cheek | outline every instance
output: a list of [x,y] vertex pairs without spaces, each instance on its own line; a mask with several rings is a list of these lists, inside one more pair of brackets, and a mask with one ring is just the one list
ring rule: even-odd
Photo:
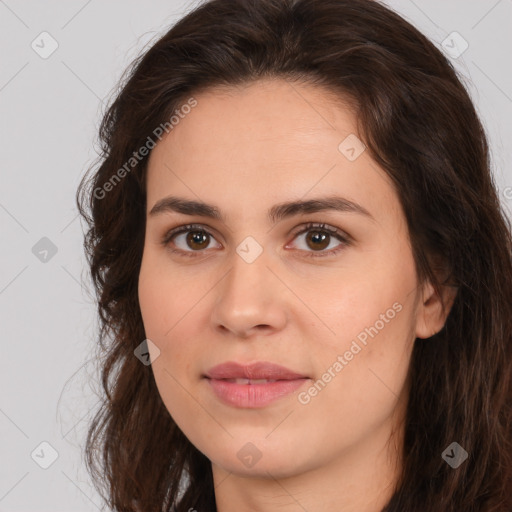
[[[414,268],[402,259],[401,264],[384,266],[374,265],[365,272],[351,274],[344,277],[339,286],[322,295],[321,300],[315,301],[321,318],[311,332],[318,328],[322,348],[314,342],[312,351],[316,369],[321,373],[330,370],[343,378],[332,379],[338,382],[332,388],[340,386],[339,390],[346,398],[376,391],[389,392],[386,387],[395,392],[399,393],[406,375],[414,340],[415,306],[414,302],[415,294],[411,292],[415,285]],[[312,290],[310,296],[312,301],[315,294]],[[367,400],[372,400],[371,396],[367,396]]]
[[352,278],[340,280],[340,286],[326,293],[319,294],[319,290],[311,290],[309,297],[311,308],[317,315],[318,321],[315,321],[315,327],[332,348],[338,350],[350,350],[352,341],[357,341],[362,347],[369,346],[372,339],[381,339],[383,333],[389,332],[403,314],[403,297],[400,287],[393,287],[383,282],[373,282],[366,278],[350,277]]
[[187,370],[190,358],[187,354],[187,349],[189,345],[185,340],[179,339],[180,335],[179,329],[175,325],[180,317],[175,318],[177,305],[172,293],[167,293],[165,283],[154,277],[153,273],[141,270],[141,277],[139,281],[139,300],[146,338],[150,339],[149,349],[151,360],[151,365],[155,380],[161,396],[167,408],[171,412],[175,407],[176,397],[180,397],[177,383],[182,381],[181,374]]
[[175,273],[171,274],[162,266],[161,259],[155,257],[150,253],[144,255],[139,276],[138,289],[139,304],[147,337],[163,340],[171,336],[180,319],[186,314],[188,302],[193,299],[187,296],[187,287],[179,285],[176,281]]
[[353,335],[342,339],[339,346],[338,355],[342,356],[343,369],[339,373],[340,377],[332,389],[333,394],[344,399],[346,408],[356,415],[363,415],[361,407],[368,413],[367,421],[373,421],[371,416],[375,413],[380,417],[384,417],[394,405],[405,384],[414,342],[411,326],[414,319],[414,310],[412,300],[402,304],[395,301],[390,309],[385,302],[383,307],[372,311],[372,315],[367,318],[368,323],[360,325],[352,330]]
[[[412,308],[405,306],[383,327],[378,323],[379,330],[375,331],[371,328],[375,322],[368,326],[353,328],[354,336],[340,336],[337,347],[329,347],[323,354],[317,366],[317,381],[313,385],[317,390],[311,389],[311,402],[305,407],[310,407],[310,417],[312,422],[327,411],[331,419],[331,425],[324,428],[333,435],[340,435],[355,442],[357,437],[367,435],[387,419],[395,408],[405,385],[413,344],[410,340],[410,323],[412,315]],[[359,341],[365,337],[357,337],[357,332],[367,334],[365,343]],[[304,401],[309,397],[303,396]]]
[[193,336],[184,336],[187,323],[186,311],[191,307],[186,307],[182,296],[177,297],[169,291],[169,283],[158,274],[151,265],[142,266],[139,281],[139,301],[146,336],[154,345],[150,344],[151,366],[158,391],[165,406],[171,416],[181,429],[187,431],[190,427],[187,422],[190,415],[199,414],[199,410],[194,410],[194,402],[185,390],[188,386],[187,381],[188,376],[192,370],[191,365],[196,356],[192,342]]

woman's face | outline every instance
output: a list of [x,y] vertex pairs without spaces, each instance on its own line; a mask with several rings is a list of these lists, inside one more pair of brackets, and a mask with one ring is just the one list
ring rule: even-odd
[[[192,443],[212,461],[214,467],[238,474],[282,477],[336,464],[364,453],[377,453],[403,414],[407,393],[406,376],[415,337],[430,337],[445,321],[434,314],[437,306],[430,285],[419,288],[404,214],[391,182],[356,138],[356,119],[350,111],[330,102],[325,92],[310,85],[291,85],[282,80],[267,80],[229,91],[212,90],[196,95],[197,104],[152,151],[148,165],[146,237],[139,282],[139,298],[156,384],[170,415]],[[284,382],[240,383],[205,378],[213,367],[227,361],[247,365],[258,362],[274,363],[298,374],[298,379],[262,368],[267,380],[288,379]],[[171,196],[194,204],[176,210],[160,201]],[[164,240],[170,230],[190,224],[198,225],[187,231]],[[219,219],[196,207],[203,202],[216,208]],[[328,197],[333,205],[347,208],[320,207]],[[288,203],[306,203],[306,207],[283,207]],[[305,229],[308,222],[325,226]]]

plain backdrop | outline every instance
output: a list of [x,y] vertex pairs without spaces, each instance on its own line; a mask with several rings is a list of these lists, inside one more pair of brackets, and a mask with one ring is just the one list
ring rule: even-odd
[[[86,426],[96,403],[94,362],[91,358],[98,323],[82,247],[83,227],[76,210],[74,197],[80,178],[95,159],[97,131],[101,116],[122,72],[144,47],[163,33],[195,4],[178,0],[41,1],[0,0],[0,171],[1,266],[0,271],[1,350],[0,369],[0,512],[63,512],[99,510],[102,504],[85,469],[82,451]],[[512,75],[510,61],[512,46],[512,0],[391,0],[387,3],[443,49],[454,38],[458,49],[468,48],[459,56],[451,57],[473,98],[489,136],[496,182],[508,213],[512,206],[512,166],[510,142],[512,129]]]

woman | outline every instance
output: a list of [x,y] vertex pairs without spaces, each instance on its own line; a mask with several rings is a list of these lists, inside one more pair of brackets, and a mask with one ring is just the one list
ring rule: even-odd
[[490,171],[487,139],[469,96],[447,59],[415,28],[381,4],[368,0],[212,0],[191,11],[135,62],[101,124],[102,155],[93,176],[81,183],[76,200],[89,225],[85,245],[98,294],[105,401],[90,427],[86,450],[88,467],[113,510],[279,511],[510,511],[512,475],[512,245],[510,224],[501,207]]

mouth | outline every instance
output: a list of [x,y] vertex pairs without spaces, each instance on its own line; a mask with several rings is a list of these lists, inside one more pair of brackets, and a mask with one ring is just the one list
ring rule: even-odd
[[243,365],[233,362],[228,362],[214,367],[203,375],[215,397],[225,404],[239,408],[261,408],[289,395],[307,382],[310,378],[279,365],[266,362],[260,362],[249,365]]

